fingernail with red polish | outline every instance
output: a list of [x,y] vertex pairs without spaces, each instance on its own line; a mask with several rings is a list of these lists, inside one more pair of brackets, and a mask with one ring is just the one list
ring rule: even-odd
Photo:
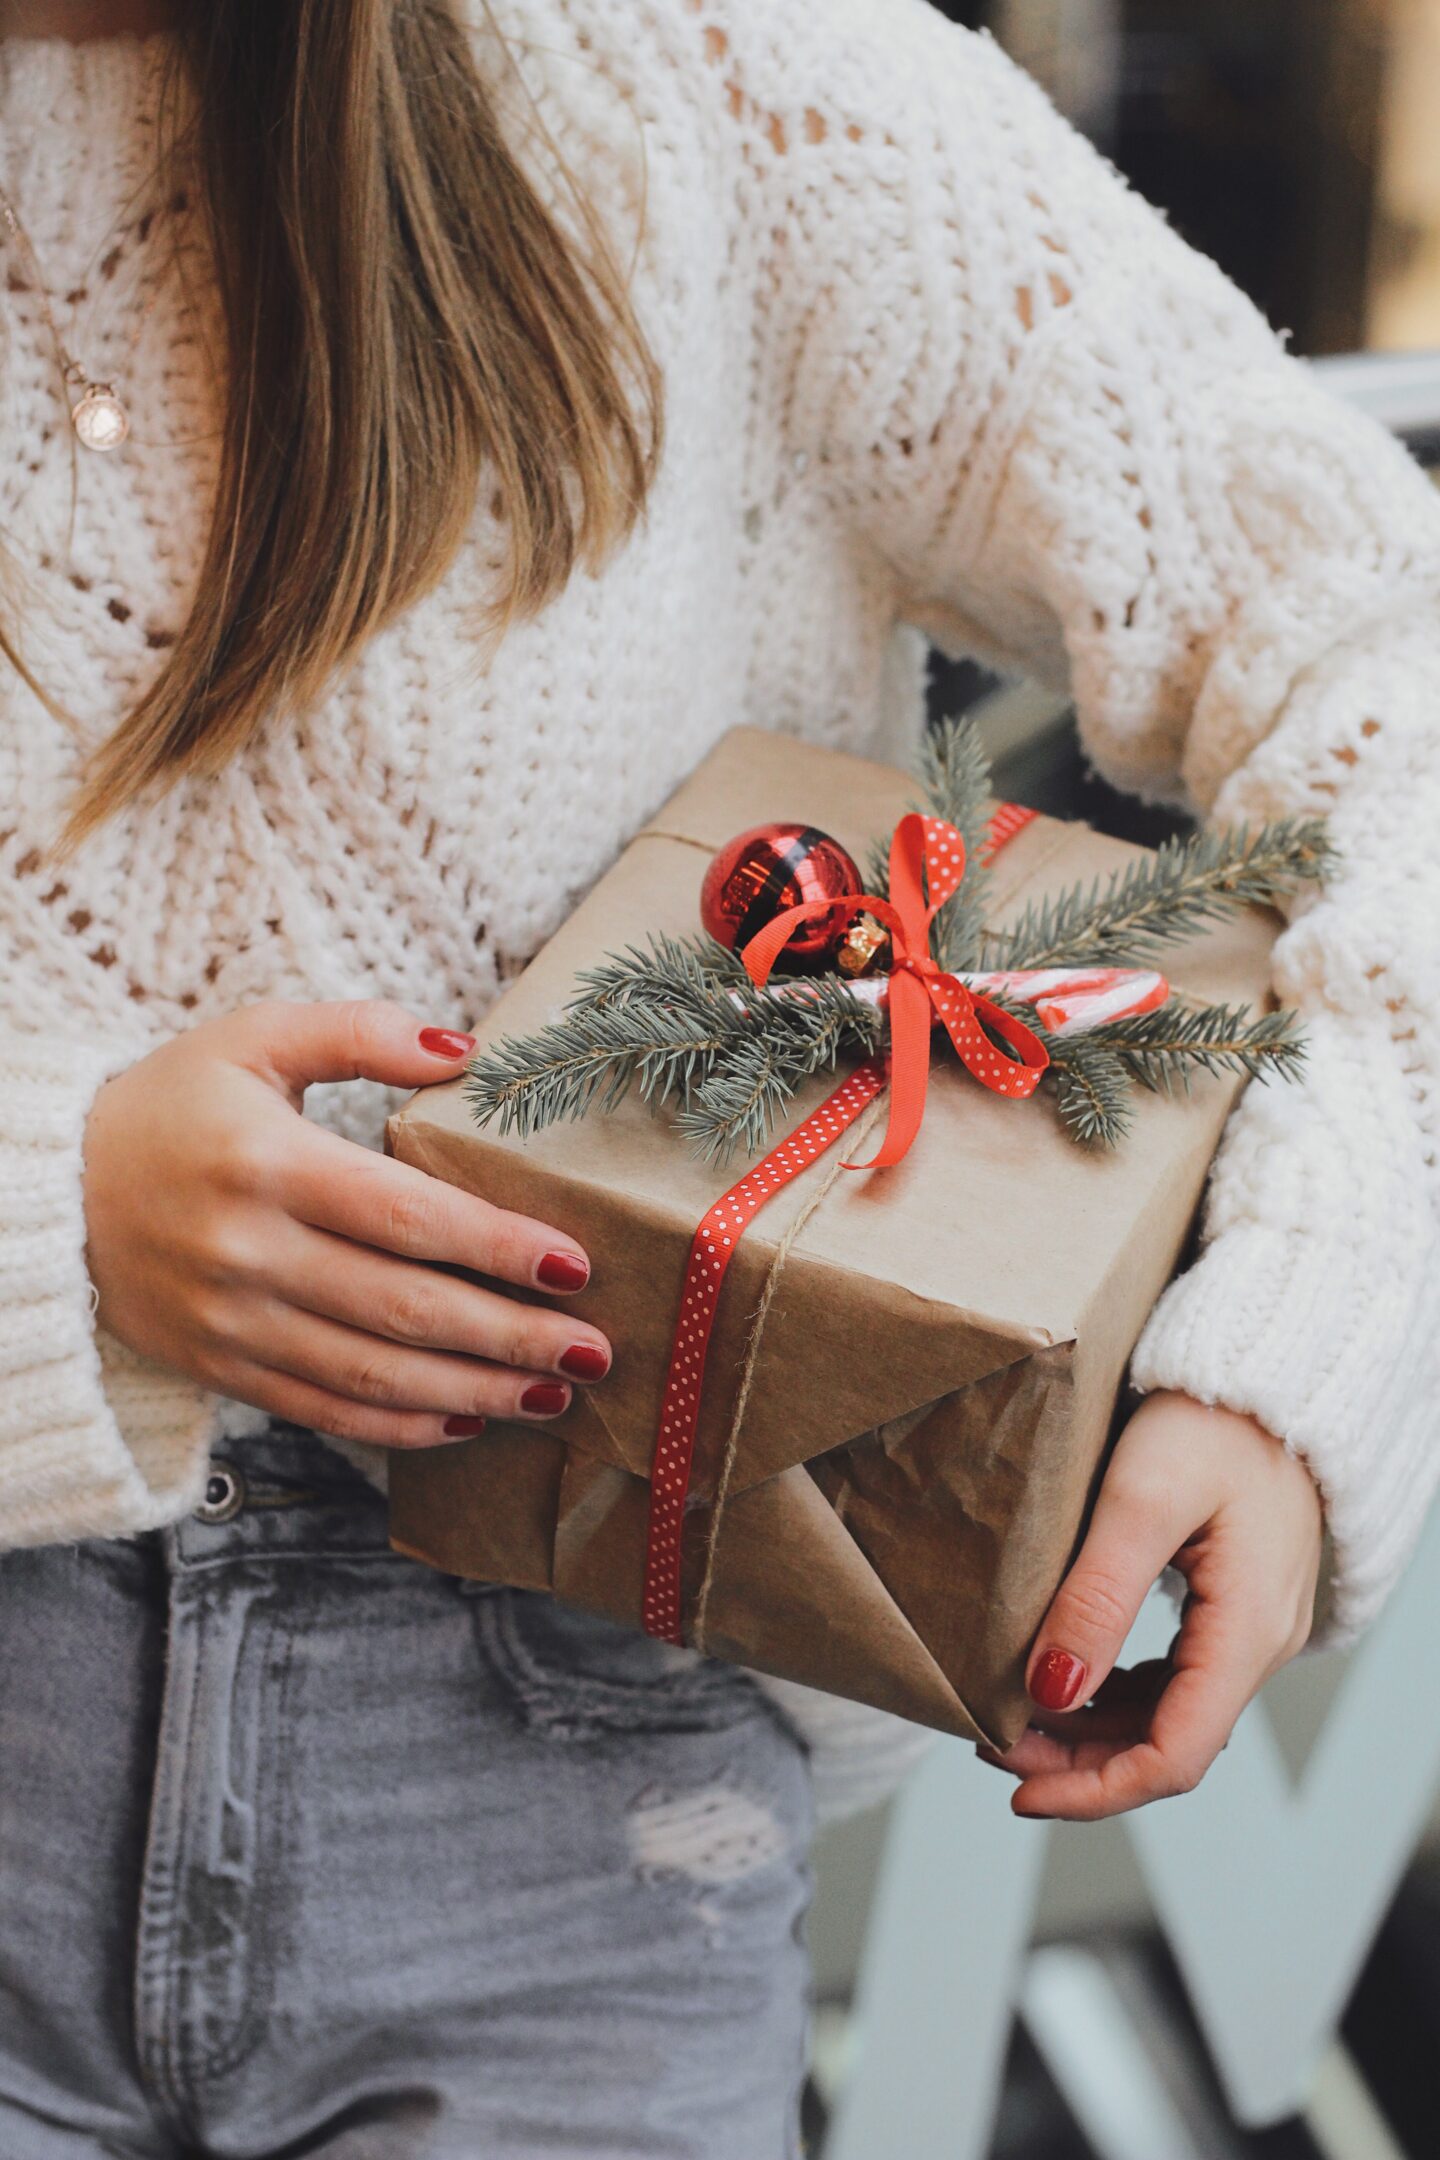
[[1066,1710],[1075,1703],[1086,1677],[1086,1668],[1081,1660],[1063,1649],[1053,1648],[1043,1653],[1037,1662],[1029,1682],[1029,1691],[1033,1699],[1044,1708],[1052,1710]]
[[584,1286],[589,1276],[589,1264],[583,1257],[571,1253],[557,1251],[545,1255],[537,1265],[537,1280],[545,1287],[558,1291],[575,1291]]
[[441,1059],[452,1062],[469,1056],[476,1046],[476,1038],[470,1034],[438,1027],[426,1027],[419,1032],[418,1041],[422,1051]]
[[485,1417],[453,1416],[445,1421],[442,1429],[446,1436],[454,1438],[474,1437],[484,1431],[486,1424]]
[[565,1408],[569,1399],[569,1390],[563,1384],[552,1382],[537,1382],[526,1388],[520,1396],[519,1403],[521,1410],[533,1415],[545,1417],[559,1415]]
[[606,1352],[598,1346],[590,1344],[577,1344],[570,1347],[558,1360],[558,1368],[579,1381],[592,1382],[603,1378],[609,1368],[610,1361]]

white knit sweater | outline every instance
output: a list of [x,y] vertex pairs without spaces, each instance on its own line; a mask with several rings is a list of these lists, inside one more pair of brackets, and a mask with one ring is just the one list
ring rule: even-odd
[[[1304,1011],[1311,1051],[1303,1084],[1252,1085],[1231,1123],[1211,1185],[1203,1255],[1163,1298],[1137,1350],[1134,1379],[1254,1413],[1307,1460],[1324,1491],[1337,1559],[1337,1626],[1351,1630],[1375,1612],[1410,1549],[1437,1475],[1437,1039],[1440,897],[1440,502],[1400,448],[1323,394],[1213,265],[1187,250],[989,41],[951,29],[920,0],[504,0],[498,11],[545,121],[635,261],[636,300],[668,381],[669,444],[647,523],[602,577],[581,576],[482,671],[472,628],[501,544],[484,500],[444,585],[367,648],[318,708],[211,778],[113,819],[60,874],[44,863],[86,746],[115,725],[184,619],[214,480],[218,324],[193,232],[179,287],[155,232],[101,277],[90,257],[146,169],[158,39],[0,45],[0,168],[55,294],[85,285],[73,345],[129,397],[135,439],[109,458],[81,452],[71,523],[69,439],[47,335],[12,248],[0,307],[0,532],[22,579],[5,605],[37,670],[80,718],[74,735],[7,672],[0,682],[0,1544],[136,1533],[194,1504],[218,1406],[95,1332],[84,1262],[79,1140],[95,1086],[173,1032],[256,998],[394,997],[437,1023],[475,1018],[722,731],[741,720],[903,760],[919,725],[926,637],[1073,688],[1089,755],[1121,787],[1228,817],[1324,811],[1343,859],[1326,892],[1301,902],[1276,951],[1277,990]],[[389,1103],[379,1088],[315,1089],[309,1113],[373,1143]]]

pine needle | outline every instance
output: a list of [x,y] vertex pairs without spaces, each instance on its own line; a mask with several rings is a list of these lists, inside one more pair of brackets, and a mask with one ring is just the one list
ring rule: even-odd
[[470,1065],[464,1091],[479,1125],[498,1118],[501,1130],[527,1136],[556,1121],[579,1118],[594,1106],[611,1111],[635,1085],[645,1100],[687,1099],[698,1073],[746,1023],[737,1011],[706,1015],[628,999],[613,1006],[578,1010],[525,1038],[505,1038]]
[[757,1155],[765,1145],[780,1113],[788,1106],[801,1077],[773,1044],[759,1040],[742,1043],[712,1065],[691,1106],[681,1112],[676,1123],[696,1154],[706,1161],[724,1163],[738,1147]]
[[978,730],[972,719],[947,719],[927,735],[919,766],[926,810],[947,820],[961,832],[966,852],[966,871],[961,887],[935,918],[931,933],[932,950],[939,963],[949,971],[971,969],[979,964],[985,927],[989,875],[984,856],[992,797],[991,767]]
[[706,1009],[716,991],[751,988],[749,978],[739,957],[712,939],[682,940],[654,933],[646,946],[630,945],[619,953],[606,954],[598,965],[577,974],[578,993],[570,1000],[567,1010],[597,1010],[633,999]]
[[1169,1007],[1111,1022],[1086,1039],[1114,1053],[1137,1082],[1156,1093],[1188,1088],[1194,1072],[1242,1071],[1255,1078],[1270,1070],[1289,1077],[1297,1073],[1306,1053],[1297,1014],[1288,1010],[1253,1015],[1249,1007]]
[[1242,1070],[1254,1078],[1268,1071],[1293,1077],[1303,1060],[1305,1048],[1295,1013],[1284,1011],[1253,1015],[1248,1007],[1200,1006],[1178,1009],[1170,1007],[1112,1022],[1080,1036],[1056,1039],[1039,1030],[1051,1056],[1050,1073],[1061,1117],[1076,1140],[1111,1147],[1124,1137],[1131,1123],[1130,1096],[1135,1083],[1159,1094],[1188,1093],[1196,1073]]
[[1058,1111],[1069,1134],[1081,1144],[1105,1148],[1117,1146],[1132,1126],[1132,1082],[1121,1059],[1089,1039],[1078,1038],[1051,1047],[1051,1064],[1046,1078],[1055,1095]]
[[477,1121],[528,1136],[558,1121],[578,1119],[593,1107],[612,1111],[633,1087],[649,1104],[674,1103],[697,1150],[715,1159],[740,1144],[759,1146],[803,1078],[834,1066],[845,1049],[874,1047],[884,1029],[882,1013],[853,999],[842,980],[824,977],[781,982],[775,994],[760,994],[735,958],[718,945],[702,948],[658,938],[650,946],[609,955],[584,977],[581,994],[559,1019],[526,1038],[505,1038],[472,1063],[464,1089]]
[[738,1149],[757,1154],[768,1143],[777,1121],[804,1080],[819,1072],[834,1069],[845,1052],[870,1053],[884,1036],[884,1015],[873,1006],[855,1002],[835,980],[822,978],[795,987],[790,996],[774,1002],[781,1016],[767,1015],[768,1024],[725,1046],[708,1065],[676,1123],[698,1154],[708,1161],[724,1162]]
[[1030,904],[1014,928],[987,935],[1008,967],[1108,964],[1144,965],[1168,945],[1196,934],[1247,904],[1271,905],[1300,883],[1318,880],[1333,866],[1334,856],[1321,819],[1283,819],[1259,826],[1206,830],[1189,838],[1166,841],[1157,851],[1099,879]]

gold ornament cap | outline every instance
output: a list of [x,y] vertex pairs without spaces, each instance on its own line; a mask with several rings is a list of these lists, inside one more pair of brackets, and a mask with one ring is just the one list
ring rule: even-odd
[[867,913],[856,917],[837,950],[837,965],[840,972],[849,977],[860,977],[874,971],[881,962],[889,943],[889,934],[875,918]]

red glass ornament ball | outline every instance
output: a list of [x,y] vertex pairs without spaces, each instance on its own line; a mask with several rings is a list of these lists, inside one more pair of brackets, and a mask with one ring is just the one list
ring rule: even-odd
[[[862,890],[859,869],[843,846],[819,829],[800,823],[770,822],[738,835],[716,853],[707,871],[701,891],[700,914],[705,931],[726,947],[737,951],[786,908],[812,900],[833,899]],[[855,911],[838,906],[800,926],[780,954],[777,965],[799,971],[817,971],[831,963]]]

